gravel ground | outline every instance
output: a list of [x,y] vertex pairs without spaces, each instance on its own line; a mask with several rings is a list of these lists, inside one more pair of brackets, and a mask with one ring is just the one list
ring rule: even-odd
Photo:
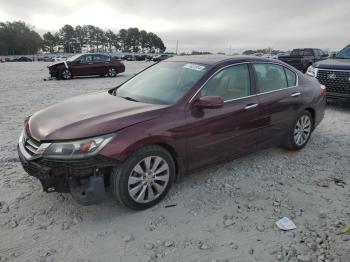
[[[297,261],[312,262],[327,261],[350,262],[350,234],[341,234],[350,221],[350,106],[338,105],[328,106],[325,119],[314,133],[307,147],[299,152],[291,152],[276,148],[263,151],[187,176],[174,185],[167,198],[156,207],[142,212],[135,212],[122,208],[110,198],[100,205],[87,207],[76,204],[69,195],[43,193],[37,180],[26,175],[17,158],[16,145],[25,117],[42,108],[71,96],[111,88],[146,66],[146,62],[126,62],[127,71],[116,78],[82,78],[69,81],[43,80],[48,74],[46,63],[37,62],[33,63],[0,63],[0,136],[0,261],[143,261],[237,261],[241,262],[260,261]],[[279,230],[274,223],[285,216],[293,220],[298,229],[286,232]],[[337,184],[331,178],[343,179],[347,185]],[[173,204],[177,206],[166,207]]]

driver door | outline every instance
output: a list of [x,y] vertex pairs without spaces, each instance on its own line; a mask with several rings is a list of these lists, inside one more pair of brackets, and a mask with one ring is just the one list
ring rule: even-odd
[[[193,100],[190,108],[187,113],[187,139],[188,165],[189,169],[194,169],[206,165],[233,158],[234,156],[242,154],[252,149],[255,145],[257,132],[259,128],[259,118],[257,96],[252,93],[250,72],[248,64],[240,64],[227,67],[216,72],[207,82]],[[220,96],[224,101],[224,105],[219,108],[200,108],[193,105],[193,102],[201,96]]]
[[93,56],[89,54],[81,56],[76,62],[75,60],[74,64],[71,64],[70,66],[72,70],[73,75],[78,76],[88,75],[92,74],[94,70],[93,57]]

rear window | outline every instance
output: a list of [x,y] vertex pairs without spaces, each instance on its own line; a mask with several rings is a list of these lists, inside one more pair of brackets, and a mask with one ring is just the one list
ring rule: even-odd
[[296,49],[291,52],[291,56],[312,56],[313,54],[312,50],[310,49]]

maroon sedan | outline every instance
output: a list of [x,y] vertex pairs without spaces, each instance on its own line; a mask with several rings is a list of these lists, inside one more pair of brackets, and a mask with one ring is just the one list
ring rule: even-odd
[[109,91],[90,94],[72,98],[42,110],[34,114],[25,121],[25,128],[19,140],[18,153],[24,168],[29,174],[38,178],[46,192],[70,192],[77,201],[83,204],[97,203],[105,197],[105,189],[109,186],[114,197],[125,206],[135,209],[143,209],[153,206],[165,197],[176,178],[195,169],[229,160],[257,150],[275,146],[283,146],[292,150],[299,150],[307,144],[313,131],[323,118],[325,110],[325,88],[314,79],[301,73],[283,62],[253,57],[234,57],[214,56],[197,56],[175,57],[153,65],[119,86]]
[[79,54],[69,58],[65,61],[60,61],[48,66],[49,72],[52,77],[59,79],[67,80],[72,78],[75,76],[89,76],[96,75],[114,77],[119,73],[125,72],[125,66],[121,60],[113,56],[102,54]]

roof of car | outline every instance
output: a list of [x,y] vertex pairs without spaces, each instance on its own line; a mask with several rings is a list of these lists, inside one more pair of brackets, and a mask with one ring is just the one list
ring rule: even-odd
[[214,65],[219,63],[232,61],[233,62],[243,62],[262,61],[266,62],[277,61],[271,59],[263,58],[255,56],[247,56],[239,55],[235,56],[229,55],[191,55],[187,56],[176,56],[169,58],[164,61],[182,62],[197,63],[209,65]]

